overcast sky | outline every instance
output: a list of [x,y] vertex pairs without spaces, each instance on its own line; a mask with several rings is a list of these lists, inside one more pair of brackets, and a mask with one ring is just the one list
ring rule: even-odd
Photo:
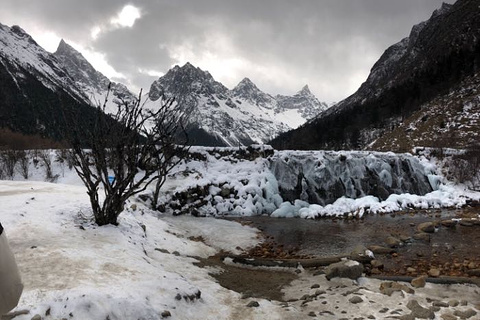
[[272,94],[294,94],[306,84],[320,100],[330,102],[342,100],[355,91],[366,78],[370,69],[386,48],[407,36],[413,25],[429,18],[434,10],[441,6],[443,0],[191,0],[1,0],[0,23],[8,25],[21,25],[44,49],[54,52],[61,38],[81,52],[100,71],[113,80],[126,83],[134,92],[141,88],[149,89],[151,83],[176,64],[183,65],[188,61],[213,75],[216,79],[231,89],[245,77],[249,77],[262,90]]

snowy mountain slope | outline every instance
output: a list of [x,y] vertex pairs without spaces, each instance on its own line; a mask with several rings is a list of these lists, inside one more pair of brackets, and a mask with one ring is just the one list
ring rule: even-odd
[[[0,128],[5,132],[9,132],[21,141],[11,139],[3,142],[8,146],[18,148],[20,142],[25,147],[34,148],[50,146],[64,139],[68,127],[65,123],[66,117],[73,116],[87,131],[90,127],[94,112],[89,99],[76,84],[74,80],[63,67],[63,65],[53,54],[49,53],[39,46],[24,30],[17,26],[10,27],[0,24]],[[76,117],[79,113],[83,117]]]
[[[401,125],[402,121],[433,100],[450,92],[459,93],[450,96],[451,103],[445,103],[439,112],[445,113],[449,110],[446,106],[461,98],[461,91],[453,89],[468,77],[474,77],[479,70],[480,62],[480,13],[477,0],[457,0],[454,5],[445,4],[433,13],[430,19],[413,27],[409,36],[388,48],[372,68],[369,77],[354,94],[319,115],[297,130],[283,135],[272,143],[276,148],[337,149],[366,148],[373,142]],[[462,146],[462,141],[458,139],[450,141],[450,147]]]
[[279,96],[275,97],[263,92],[248,78],[243,79],[234,89],[230,90],[216,80],[208,72],[187,63],[183,67],[175,66],[151,85],[149,96],[154,101],[162,96],[175,97],[178,104],[190,112],[190,130],[194,139],[196,134],[203,137],[194,144],[205,145],[236,146],[254,143],[264,143],[272,139],[280,133],[294,128],[303,123],[311,116],[326,106],[318,101],[308,90],[302,90],[293,97]]
[[109,85],[111,86],[110,96],[107,102],[106,108],[106,112],[113,113],[116,111],[117,104],[121,104],[123,101],[128,102],[135,101],[136,97],[123,84],[112,82],[101,73],[94,69],[92,65],[84,58],[82,54],[77,51],[62,39],[54,55],[62,64],[64,68],[75,81],[76,86],[88,97],[93,106],[102,105],[105,100]]
[[480,132],[480,74],[478,73],[473,76],[467,78],[448,92],[422,105],[419,110],[415,112],[410,116],[400,120],[395,128],[380,137],[373,142],[370,146],[374,150],[410,151],[416,146],[442,148],[451,147],[453,142],[457,148],[464,149],[478,145]]
[[75,99],[79,99],[83,102],[87,101],[85,95],[75,85],[74,81],[65,71],[62,64],[35,42],[31,36],[18,26],[14,26],[10,27],[0,24],[0,61],[6,67],[18,86],[21,81],[26,77],[25,71],[35,76],[46,87],[54,91],[58,90],[58,88],[62,88],[68,92]]

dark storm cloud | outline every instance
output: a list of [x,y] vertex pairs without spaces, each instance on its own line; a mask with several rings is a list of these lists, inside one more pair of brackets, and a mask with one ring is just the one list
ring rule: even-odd
[[[138,87],[148,87],[154,77],[146,75],[147,71],[165,72],[175,63],[184,63],[188,60],[202,68],[210,71],[214,77],[231,87],[247,75],[262,89],[268,92],[292,94],[307,82],[320,99],[329,101],[342,99],[355,90],[366,77],[370,68],[387,47],[407,36],[413,25],[429,18],[434,9],[440,7],[442,0],[306,0],[298,1],[276,0],[245,0],[241,1],[213,0],[144,0],[140,1],[88,0],[81,1],[51,0],[37,1],[15,0],[2,0],[0,22],[35,25],[92,50],[105,54],[107,62]],[[128,3],[140,9],[141,16],[132,27],[114,27],[109,22]],[[97,38],[91,38],[91,31],[96,26],[102,29]]]

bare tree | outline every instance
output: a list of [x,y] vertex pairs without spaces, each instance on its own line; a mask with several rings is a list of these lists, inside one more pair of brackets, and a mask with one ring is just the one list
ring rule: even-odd
[[17,157],[19,165],[19,169],[18,170],[24,179],[28,179],[29,175],[29,168],[30,152],[25,150],[18,150],[17,153]]
[[[172,110],[173,102],[168,101],[162,104],[157,111],[146,111],[141,100],[141,91],[138,98],[134,103],[125,102],[119,105],[116,114],[108,116],[105,112],[108,96],[103,105],[96,108],[92,126],[90,130],[77,126],[76,117],[66,118],[67,124],[72,130],[67,134],[72,150],[72,158],[76,172],[86,186],[95,220],[98,225],[112,224],[117,226],[117,218],[124,208],[124,204],[129,197],[144,191],[154,180],[163,179],[168,169],[159,169],[162,165],[180,155],[175,149],[164,143],[171,138],[166,136],[174,132],[157,127],[157,123],[175,127],[178,120],[175,112],[170,116],[163,116],[168,110]],[[108,180],[113,176],[113,181]]]
[[175,108],[174,98],[163,100],[160,108],[153,117],[154,124],[152,133],[157,137],[161,151],[157,155],[153,162],[157,170],[157,177],[152,197],[152,208],[157,209],[160,191],[172,169],[181,162],[189,148],[188,145],[189,140],[185,128],[187,117],[186,111],[180,108]]
[[15,168],[17,161],[17,154],[15,150],[8,149],[1,152],[0,156],[3,163],[4,171],[5,176],[10,179],[14,179],[13,178],[15,174]]
[[38,156],[45,169],[45,179],[52,182],[52,181],[56,180],[54,176],[53,177],[52,162],[50,151],[46,149],[43,149],[38,151]]

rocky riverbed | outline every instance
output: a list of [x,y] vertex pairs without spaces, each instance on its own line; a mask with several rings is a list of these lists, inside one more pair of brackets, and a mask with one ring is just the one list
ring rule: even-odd
[[[480,259],[480,252],[478,246],[480,224],[478,218],[478,207],[470,207],[459,210],[441,210],[414,212],[404,212],[383,216],[368,216],[361,220],[331,220],[309,221],[298,219],[274,219],[267,217],[253,217],[238,219],[243,224],[250,225],[262,230],[263,243],[241,255],[248,266],[236,263],[243,259],[231,259],[220,255],[203,261],[199,264],[213,269],[212,275],[224,287],[242,293],[247,307],[254,308],[258,306],[257,299],[263,298],[277,301],[285,311],[283,319],[297,319],[300,313],[304,319],[314,318],[323,319],[441,319],[445,320],[462,319],[480,319]],[[320,260],[327,256],[342,255],[351,257],[366,250],[374,251],[374,258],[363,264],[362,277],[357,273],[352,279],[332,276],[328,266],[305,267],[299,262]],[[296,261],[296,268],[269,268],[261,266],[264,261]]]

